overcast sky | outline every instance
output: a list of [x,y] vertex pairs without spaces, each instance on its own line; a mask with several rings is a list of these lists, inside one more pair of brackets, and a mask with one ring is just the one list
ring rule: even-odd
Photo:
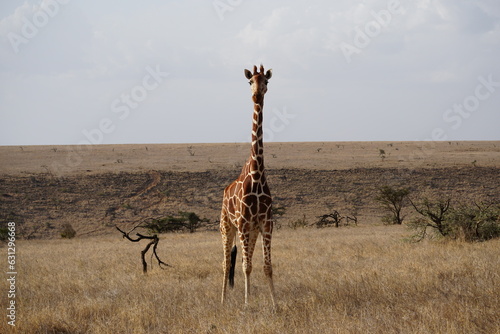
[[0,145],[69,144],[244,142],[250,139],[253,107],[248,82],[242,70],[261,64],[274,70],[265,99],[265,140],[271,141],[500,140],[500,2],[496,0],[458,0],[276,1],[213,0],[157,1],[28,0],[24,1],[1,1],[0,9]]

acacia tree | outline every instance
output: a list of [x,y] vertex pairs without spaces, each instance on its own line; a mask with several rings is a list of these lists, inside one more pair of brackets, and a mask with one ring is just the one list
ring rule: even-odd
[[402,224],[404,217],[402,214],[402,209],[406,204],[408,195],[410,192],[408,188],[402,188],[396,189],[389,186],[382,186],[379,190],[379,194],[374,198],[382,207],[387,213],[382,219],[385,223],[390,224]]
[[425,238],[427,227],[430,227],[436,230],[444,237],[450,234],[451,230],[448,219],[451,199],[449,198],[446,199],[442,198],[434,202],[427,198],[423,198],[420,203],[416,203],[409,199],[410,203],[416,211],[425,218],[417,219],[411,223],[411,227],[419,231],[418,240],[419,241]]
[[[321,216],[318,216],[319,220],[315,223],[316,227],[320,228],[330,226],[334,226],[337,228],[341,226],[348,226],[352,223],[353,225],[357,225],[357,217],[355,214],[351,216],[343,216],[336,210],[333,211],[333,212],[329,214],[325,214]],[[342,221],[345,220],[344,224]]]

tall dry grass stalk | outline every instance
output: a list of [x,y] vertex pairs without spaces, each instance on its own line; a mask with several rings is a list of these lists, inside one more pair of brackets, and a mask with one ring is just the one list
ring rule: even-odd
[[[402,227],[372,226],[341,229],[317,229],[277,230],[273,242],[274,272],[278,307],[273,311],[262,269],[261,248],[256,249],[252,279],[252,293],[249,306],[245,307],[241,266],[237,267],[236,286],[229,294],[227,304],[220,305],[222,248],[220,235],[216,233],[172,234],[162,236],[158,250],[160,257],[174,267],[163,270],[156,267],[146,275],[142,274],[140,256],[142,246],[122,240],[120,235],[89,239],[38,241],[18,241],[18,317],[15,330],[19,333],[350,333],[500,333],[500,240],[473,244],[458,242],[426,242],[415,244],[402,241],[407,233]],[[6,333],[10,330],[5,317],[0,324],[0,332]],[[7,291],[6,283],[2,280],[1,291]],[[7,297],[2,293],[2,306]]]

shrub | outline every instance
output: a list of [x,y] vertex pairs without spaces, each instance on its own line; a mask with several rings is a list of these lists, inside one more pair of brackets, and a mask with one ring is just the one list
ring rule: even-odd
[[280,229],[281,228],[281,224],[279,221],[286,212],[286,207],[275,205],[273,205],[272,208],[272,216],[274,223],[274,225],[276,229]]
[[203,220],[199,216],[193,212],[181,212],[176,216],[170,216],[154,219],[144,224],[143,228],[144,227],[149,230],[153,234],[160,233],[173,232],[187,230],[191,233],[194,233],[196,229],[200,224]]
[[296,220],[289,223],[289,227],[295,230],[295,229],[299,228],[303,228],[307,226],[308,224],[306,219],[306,215],[304,214],[302,218]]
[[451,209],[450,222],[452,230],[453,238],[462,238],[466,241],[484,241],[500,237],[500,206],[496,205],[479,203],[475,203],[467,205],[462,205],[455,209]]
[[8,238],[8,232],[9,232],[7,227],[0,227],[0,241],[6,241]]
[[456,207],[452,207],[450,198],[446,199],[442,198],[431,200],[433,199],[425,198],[418,203],[411,202],[415,209],[421,216],[410,222],[409,227],[413,229],[417,232],[414,238],[419,241],[426,237],[428,227],[432,228],[440,236],[451,239],[462,239],[469,242],[476,241],[483,241],[500,237],[500,206],[496,204],[473,203],[461,204]]
[[61,237],[62,238],[66,238],[71,239],[75,237],[76,236],[76,232],[72,226],[71,224],[67,223],[63,225],[60,233]]

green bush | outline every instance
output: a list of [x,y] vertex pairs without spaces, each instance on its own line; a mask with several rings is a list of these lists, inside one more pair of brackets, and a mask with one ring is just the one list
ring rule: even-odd
[[463,203],[453,207],[450,198],[444,199],[442,196],[437,199],[424,198],[418,203],[411,201],[414,208],[421,216],[411,221],[407,226],[416,231],[414,238],[418,241],[423,239],[427,234],[427,228],[430,228],[440,236],[451,239],[461,239],[469,242],[476,241],[483,241],[500,237],[500,204],[469,203]]
[[451,210],[450,221],[453,239],[461,238],[467,241],[484,241],[500,237],[500,223],[499,219],[500,213],[500,205],[483,204],[473,203],[474,204],[462,205]]
[[169,216],[152,220],[144,224],[144,227],[148,229],[152,234],[172,232],[187,230],[191,233],[194,233],[197,227],[199,227],[200,223],[204,221],[198,215],[193,212],[184,212],[180,211],[177,216]]

